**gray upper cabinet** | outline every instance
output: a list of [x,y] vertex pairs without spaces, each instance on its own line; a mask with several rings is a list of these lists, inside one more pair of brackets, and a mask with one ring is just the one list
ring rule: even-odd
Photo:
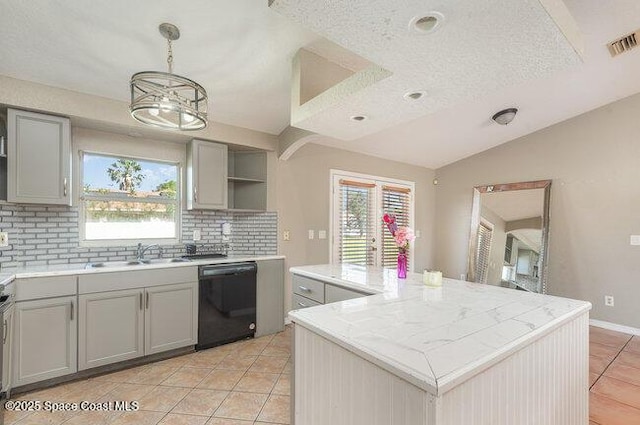
[[8,122],[7,177],[7,201],[17,203],[71,205],[71,136],[69,119],[37,113],[8,109]]
[[227,209],[228,203],[227,173],[228,167],[228,150],[227,145],[194,139],[188,144],[187,153],[187,209]]

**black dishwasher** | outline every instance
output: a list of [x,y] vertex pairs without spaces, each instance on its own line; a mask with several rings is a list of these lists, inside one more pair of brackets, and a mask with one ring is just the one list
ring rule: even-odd
[[200,350],[243,339],[253,337],[255,333],[256,311],[256,286],[257,266],[254,262],[239,263],[199,266],[199,299],[198,342],[195,350]]

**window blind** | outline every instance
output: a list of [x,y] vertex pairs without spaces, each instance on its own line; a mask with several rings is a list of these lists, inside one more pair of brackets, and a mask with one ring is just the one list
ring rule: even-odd
[[476,281],[480,283],[487,283],[488,272],[492,237],[493,232],[491,228],[483,223],[481,223],[479,227],[478,238],[478,243],[476,257],[476,268],[477,274]]
[[[404,187],[382,186],[382,207],[384,213],[395,215],[397,226],[410,226],[411,189]],[[386,227],[383,225],[381,239],[381,266],[387,268],[397,268],[397,262],[398,248],[393,237]],[[408,257],[408,263],[412,260]]]
[[375,251],[371,249],[371,243],[374,238],[376,225],[375,196],[375,184],[364,183],[355,181],[339,180],[339,195],[338,200],[340,208],[338,218],[338,242],[338,257],[340,262],[365,265],[373,265],[375,260]]

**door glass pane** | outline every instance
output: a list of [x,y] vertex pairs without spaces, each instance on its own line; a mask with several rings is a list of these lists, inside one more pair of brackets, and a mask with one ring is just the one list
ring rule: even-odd
[[338,256],[339,262],[366,265],[373,265],[375,261],[375,252],[371,246],[375,236],[375,210],[374,206],[375,186],[366,184],[358,185],[352,183],[341,181],[339,187],[338,203],[339,207],[338,216]]

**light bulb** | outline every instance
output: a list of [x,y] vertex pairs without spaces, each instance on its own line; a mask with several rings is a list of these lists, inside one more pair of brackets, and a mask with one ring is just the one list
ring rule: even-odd
[[159,114],[159,109],[155,108],[152,108],[148,110],[150,115],[154,116],[158,116]]
[[187,123],[190,123],[194,121],[194,117],[191,115],[186,113],[182,113],[182,120]]

